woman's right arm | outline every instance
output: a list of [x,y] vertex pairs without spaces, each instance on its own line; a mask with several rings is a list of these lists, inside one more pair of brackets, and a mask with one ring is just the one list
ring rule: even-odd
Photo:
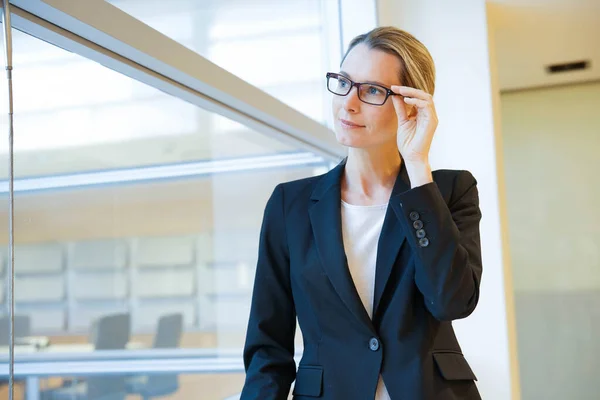
[[294,358],[294,341],[296,326],[296,314],[291,291],[289,253],[285,225],[283,203],[283,188],[279,184],[274,190],[265,207],[260,236],[258,260],[254,284],[250,314],[244,350],[244,361],[246,377],[240,400],[284,400],[288,398],[291,384],[295,380],[296,369]]

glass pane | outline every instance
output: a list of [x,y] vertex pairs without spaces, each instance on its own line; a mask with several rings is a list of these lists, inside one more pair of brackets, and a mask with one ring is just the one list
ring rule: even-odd
[[315,120],[325,123],[328,115],[326,105],[327,94],[324,75],[328,65],[328,54],[321,0],[252,0],[209,0],[200,2],[192,0],[178,0],[170,2],[139,0],[110,0],[109,2],[155,29],[202,55],[214,63],[258,87]]
[[[123,391],[140,394],[151,389],[186,398],[185,393],[215,393],[201,398],[220,399],[241,390],[241,353],[248,317],[264,205],[277,183],[325,172],[327,168],[322,158],[291,148],[224,118],[217,117],[37,39],[15,32],[15,147],[16,312],[30,328],[20,335],[16,362],[39,366],[38,373],[18,377],[20,390],[27,384],[28,393],[59,396],[83,392],[89,399],[110,393],[120,399]],[[202,373],[184,377],[181,363],[164,370],[177,375],[147,375],[146,367],[166,357],[198,357],[210,367]],[[231,371],[210,372],[231,358]],[[166,174],[156,177],[147,175],[149,165]],[[7,207],[4,199],[0,220],[7,227]],[[8,349],[0,350],[0,364],[8,361]],[[66,361],[59,370],[43,362]],[[99,369],[88,369],[100,359],[108,362]],[[5,167],[8,148],[3,144],[0,150]],[[125,372],[122,367],[133,360],[138,363]],[[211,388],[213,382],[222,382],[225,387]],[[0,238],[6,246],[6,236],[0,233]],[[0,127],[5,132],[6,120]]]

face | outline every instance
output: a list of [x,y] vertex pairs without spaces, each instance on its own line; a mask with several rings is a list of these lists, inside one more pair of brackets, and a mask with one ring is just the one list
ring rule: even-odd
[[[371,105],[363,102],[358,98],[357,88],[353,87],[349,94],[345,96],[333,95],[332,104],[334,123],[334,129],[338,142],[345,146],[364,149],[389,145],[396,146],[397,119],[391,95],[382,106]],[[401,85],[398,77],[401,66],[400,61],[397,57],[379,50],[369,49],[365,44],[359,44],[349,52],[340,69],[340,73],[355,82],[366,82],[377,83],[388,88],[392,85]],[[343,123],[342,120],[359,125],[359,127],[351,127]]]

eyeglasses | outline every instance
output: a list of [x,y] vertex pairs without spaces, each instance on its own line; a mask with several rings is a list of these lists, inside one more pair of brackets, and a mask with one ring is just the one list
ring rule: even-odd
[[398,94],[390,89],[377,84],[367,83],[357,83],[340,74],[328,72],[326,75],[327,81],[327,89],[334,94],[341,96],[345,96],[349,94],[353,86],[357,87],[358,98],[363,102],[372,105],[381,106],[386,102],[389,96]]

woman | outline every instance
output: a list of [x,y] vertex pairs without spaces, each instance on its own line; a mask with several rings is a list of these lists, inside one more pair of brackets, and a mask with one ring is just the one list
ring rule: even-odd
[[[259,255],[244,355],[246,378],[241,400],[286,400],[294,380],[294,399],[365,400],[480,399],[473,374],[455,337],[451,321],[469,316],[477,305],[482,271],[479,226],[481,216],[475,179],[468,171],[431,170],[428,154],[438,121],[432,97],[434,90],[434,63],[427,49],[411,35],[394,27],[381,27],[353,39],[337,73],[327,73],[328,89],[332,92],[336,139],[348,149],[348,155],[337,167],[323,175],[277,185],[267,204],[261,231]],[[294,357],[296,316],[304,339],[303,355],[296,372]]]

